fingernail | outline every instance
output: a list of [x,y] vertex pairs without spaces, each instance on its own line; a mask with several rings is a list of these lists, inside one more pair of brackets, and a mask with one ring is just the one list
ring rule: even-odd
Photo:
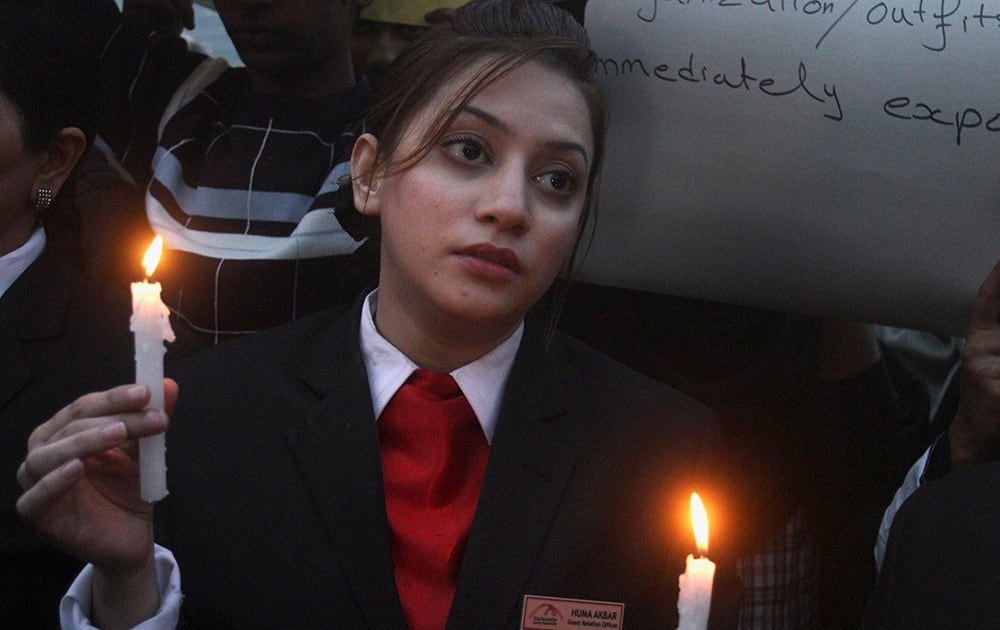
[[131,400],[138,400],[143,398],[146,394],[146,387],[143,385],[135,385],[127,390],[126,395]]
[[100,430],[101,435],[109,440],[119,441],[124,439],[127,435],[127,431],[124,423],[118,422],[102,427]]

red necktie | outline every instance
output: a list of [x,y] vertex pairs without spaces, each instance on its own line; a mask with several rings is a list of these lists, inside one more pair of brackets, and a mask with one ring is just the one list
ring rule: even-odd
[[446,373],[417,369],[391,399],[379,419],[379,438],[387,514],[391,533],[396,582],[409,630],[439,630],[444,628],[452,602],[488,456],[488,444],[474,413],[454,379]]

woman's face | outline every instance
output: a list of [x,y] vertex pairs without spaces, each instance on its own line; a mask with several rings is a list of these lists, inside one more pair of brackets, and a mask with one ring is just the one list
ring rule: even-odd
[[[375,180],[376,189],[367,199],[367,212],[381,216],[382,250],[378,323],[437,333],[444,339],[458,335],[488,335],[501,340],[515,329],[527,311],[552,284],[577,236],[594,149],[589,112],[582,95],[569,79],[538,62],[529,62],[477,94],[462,110],[425,157],[408,169]],[[416,146],[435,113],[450,94],[442,93],[410,124],[396,153],[405,156]]]
[[44,156],[31,153],[25,150],[20,118],[15,105],[0,91],[0,255],[7,253],[23,244],[31,234],[37,219],[36,212],[31,201],[34,197],[34,187],[35,179],[44,160]]

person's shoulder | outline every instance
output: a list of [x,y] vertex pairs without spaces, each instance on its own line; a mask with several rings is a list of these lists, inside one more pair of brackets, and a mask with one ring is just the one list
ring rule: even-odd
[[322,310],[271,328],[201,350],[178,361],[173,367],[171,375],[180,380],[226,379],[231,377],[244,380],[253,379],[266,380],[270,375],[293,370],[307,358],[325,346],[336,345],[341,337],[340,330],[349,324],[346,320],[352,310],[349,306],[343,305]]
[[[1000,545],[991,537],[984,537],[985,531],[994,529],[993,524],[1000,521],[1000,503],[995,501],[996,489],[1000,483],[1000,462],[992,462],[948,474],[938,479],[925,483],[903,502],[894,518],[886,552],[886,564],[923,561],[930,554],[959,546],[968,553],[989,554],[1000,562]],[[918,547],[924,551],[915,552]]]
[[652,401],[668,402],[672,409],[696,416],[709,416],[713,414],[706,406],[678,390],[662,382],[640,373],[571,336],[557,331],[552,338],[549,354],[558,361],[563,378],[577,381],[587,386],[599,387],[606,391],[615,391],[620,396],[626,396]]
[[129,319],[131,312],[130,290],[127,285],[115,285],[107,279],[89,272],[71,243],[62,235],[49,235],[44,251],[25,271],[10,289],[8,301],[17,303],[10,304],[6,310],[21,320],[13,323],[15,327],[37,330],[47,321],[64,336],[71,337],[72,343],[90,348],[102,346],[117,338],[130,340]]
[[1000,505],[993,498],[1000,483],[1000,461],[994,461],[947,474],[940,478],[923,484],[901,507],[900,513],[917,515],[916,521],[925,524],[936,519],[950,522],[957,513],[979,512],[985,510],[1000,514]]
[[169,84],[182,79],[209,57],[205,54],[190,48],[187,41],[181,35],[148,33],[132,24],[127,20],[120,20],[120,27],[116,28],[103,53],[102,61],[103,65],[118,65],[136,70],[151,80],[160,77]]
[[699,453],[718,439],[719,424],[715,413],[702,403],[672,387],[638,372],[565,334],[556,333],[552,340],[548,353],[570,401],[570,405],[604,439],[610,440],[635,453],[648,450],[662,454],[672,452],[683,443]]
[[995,500],[996,488],[1000,480],[1000,463],[990,463],[953,473],[924,485],[905,501],[894,518],[878,582],[869,605],[863,628],[995,628],[1000,608],[996,594],[1000,588],[1000,546],[994,534],[1000,514],[1000,504]]

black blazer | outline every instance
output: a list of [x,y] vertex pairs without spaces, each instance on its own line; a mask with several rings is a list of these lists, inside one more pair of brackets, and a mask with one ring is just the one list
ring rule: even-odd
[[[157,506],[157,539],[175,552],[181,567],[185,620],[195,627],[405,629],[405,623],[395,587],[372,404],[358,340],[358,305],[338,317],[327,311],[217,348],[179,372],[180,400],[167,435],[169,496]],[[624,629],[676,627],[677,578],[693,545],[687,509],[689,494],[697,485],[696,466],[710,439],[712,420],[703,406],[564,337],[545,353],[539,328],[529,323],[506,388],[448,629],[519,628],[525,595],[624,602]]]
[[993,629],[1000,626],[1000,461],[953,473],[923,486],[904,502],[894,518],[881,571],[865,620],[865,628],[920,629],[960,628],[964,630]]
[[130,299],[128,286],[115,290],[84,279],[53,237],[42,254],[0,298],[0,514],[0,623],[9,628],[58,628],[58,602],[82,565],[46,547],[16,514],[15,503],[21,492],[15,473],[25,456],[28,436],[35,427],[82,394],[134,381],[133,341],[129,329]]

